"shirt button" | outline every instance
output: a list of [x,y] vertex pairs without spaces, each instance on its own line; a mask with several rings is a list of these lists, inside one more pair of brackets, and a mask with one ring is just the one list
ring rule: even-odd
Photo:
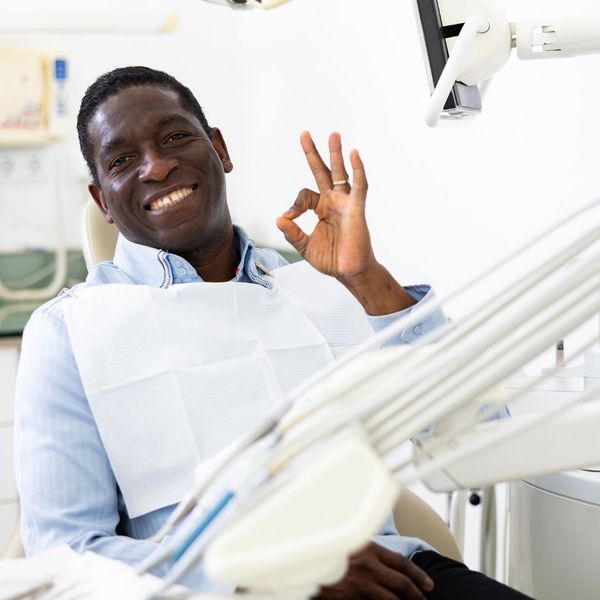
[[178,271],[179,275],[183,276],[187,273],[186,272],[185,268],[179,268]]
[[413,328],[413,333],[416,335],[420,335],[422,332],[422,327],[420,323]]
[[174,261],[176,266],[178,267],[182,267],[182,262],[180,260],[176,260]]

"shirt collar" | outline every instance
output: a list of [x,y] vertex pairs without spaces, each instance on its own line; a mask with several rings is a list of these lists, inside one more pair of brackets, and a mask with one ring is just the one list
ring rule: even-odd
[[[132,242],[119,234],[113,261],[113,264],[123,271],[137,284],[166,288],[173,284],[179,283],[198,282],[202,281],[191,264],[183,258],[173,253]],[[251,268],[251,256],[254,242],[241,227],[234,225],[234,231],[240,256],[240,261],[236,270],[236,274],[232,280],[236,281]]]

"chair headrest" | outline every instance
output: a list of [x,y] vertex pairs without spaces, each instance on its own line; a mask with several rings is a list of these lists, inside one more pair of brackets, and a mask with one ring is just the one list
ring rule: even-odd
[[114,225],[107,222],[100,210],[92,199],[86,202],[82,212],[81,227],[83,253],[88,271],[100,262],[113,260],[118,236],[118,230]]

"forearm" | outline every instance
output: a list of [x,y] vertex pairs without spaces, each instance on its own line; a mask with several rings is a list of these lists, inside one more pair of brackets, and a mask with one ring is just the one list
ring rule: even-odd
[[[169,543],[170,539],[165,539],[162,543],[158,543],[116,535],[101,535],[95,536],[88,533],[71,541],[71,547],[80,553],[87,551],[93,552],[102,556],[128,564],[136,567],[157,550],[162,549]],[[182,580],[178,583],[198,591],[215,593],[233,591],[230,589],[226,589],[213,583],[207,579],[200,563],[197,563]],[[170,560],[149,571],[155,576],[164,577],[167,573],[171,565]]]
[[[111,535],[97,531],[82,531],[67,541],[69,546],[78,553],[93,552],[102,556],[123,562],[132,566],[139,564],[144,560],[152,553],[158,549],[159,544],[145,540],[139,540],[120,535]],[[163,567],[153,573],[160,576],[164,574],[165,568]]]

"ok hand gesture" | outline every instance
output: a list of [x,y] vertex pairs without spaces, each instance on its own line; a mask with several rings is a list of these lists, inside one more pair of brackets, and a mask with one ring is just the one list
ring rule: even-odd
[[[314,268],[327,275],[333,276],[346,286],[362,305],[368,314],[375,315],[389,314],[406,308],[414,304],[414,300],[375,259],[365,216],[365,205],[368,186],[364,166],[357,150],[350,151],[350,163],[352,170],[351,183],[343,159],[340,133],[332,133],[329,138],[330,168],[323,161],[309,133],[303,132],[300,139],[303,150],[319,191],[302,188],[293,205],[276,222],[286,239]],[[306,233],[293,221],[308,210],[314,211],[319,220],[311,234]]]
[[[365,217],[365,205],[368,186],[364,166],[357,150],[350,151],[350,162],[352,169],[352,184],[349,180],[342,153],[340,133],[332,133],[329,138],[330,170],[323,161],[309,133],[304,131],[300,139],[303,150],[319,191],[302,189],[293,205],[277,221],[277,225],[284,234],[288,242],[315,268],[325,274],[333,276],[343,281],[365,274],[376,265]],[[311,234],[306,234],[293,220],[309,210],[315,211],[319,221]]]

